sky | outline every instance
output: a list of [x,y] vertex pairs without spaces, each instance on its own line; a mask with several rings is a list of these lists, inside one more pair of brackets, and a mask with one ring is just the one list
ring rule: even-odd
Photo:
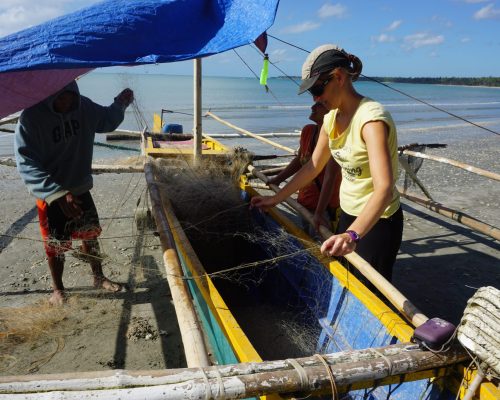
[[[269,35],[309,51],[322,44],[333,43],[358,56],[364,62],[363,74],[368,76],[389,77],[471,77],[500,76],[500,0],[421,0],[417,1],[399,0],[351,0],[347,1],[301,0],[281,0],[274,25],[268,30]],[[24,29],[97,2],[99,0],[0,0],[0,37]],[[252,76],[261,72],[262,58],[252,46],[247,46],[204,59],[203,74],[209,76]],[[270,65],[269,76],[289,75],[298,76],[307,53],[270,37],[267,50],[271,60],[280,70]],[[191,74],[193,67],[191,61],[177,63],[135,67],[132,72],[147,73]],[[107,68],[108,72],[119,72],[121,68]],[[248,67],[241,61],[240,57],[247,63]]]

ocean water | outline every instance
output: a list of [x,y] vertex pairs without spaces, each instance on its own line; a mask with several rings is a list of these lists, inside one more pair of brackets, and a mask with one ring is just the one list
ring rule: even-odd
[[[300,131],[301,127],[308,122],[309,108],[313,104],[309,94],[297,95],[297,84],[286,78],[269,78],[268,85],[271,90],[267,93],[255,78],[203,77],[202,112],[209,110],[235,125],[255,133]],[[106,105],[111,103],[114,96],[127,86],[135,91],[139,114],[129,107],[121,129],[142,130],[144,121],[152,127],[153,112],[157,113],[164,109],[176,112],[163,114],[165,122],[182,124],[185,132],[191,132],[193,125],[192,113],[193,105],[193,80],[191,76],[174,76],[147,74],[118,74],[93,72],[79,79],[80,92],[100,104]],[[476,138],[490,138],[497,143],[498,136],[471,125],[457,118],[427,106],[375,82],[359,82],[354,84],[360,93],[381,102],[391,113],[397,125],[399,144],[462,141],[469,141]],[[496,88],[390,83],[391,87],[500,133],[500,88]],[[229,146],[241,146],[258,153],[269,154],[284,154],[253,138],[219,139]],[[203,118],[203,131],[207,133],[236,133],[232,129],[210,118]],[[100,148],[96,148],[94,158],[98,160],[123,157],[134,153]],[[0,156],[12,156],[12,135],[0,133]],[[295,148],[299,138],[275,138],[277,142]],[[105,141],[104,135],[98,135],[98,141]],[[128,146],[137,147],[135,143],[129,141]]]

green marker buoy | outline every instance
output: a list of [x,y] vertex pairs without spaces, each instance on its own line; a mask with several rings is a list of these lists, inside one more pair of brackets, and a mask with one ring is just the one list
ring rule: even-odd
[[263,86],[267,85],[268,69],[269,65],[269,61],[268,54],[265,54],[264,56],[263,65],[260,76],[260,85],[264,85]]

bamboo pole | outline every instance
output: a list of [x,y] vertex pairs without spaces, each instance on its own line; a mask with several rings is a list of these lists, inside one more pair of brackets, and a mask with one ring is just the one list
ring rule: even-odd
[[197,58],[193,60],[193,97],[194,110],[193,121],[194,133],[193,152],[193,161],[195,165],[200,165],[202,156],[202,85],[202,58]]
[[[112,165],[104,164],[92,164],[92,174],[113,173],[142,173],[144,170],[143,166],[138,166],[122,164],[110,164]],[[16,163],[14,159],[10,158],[0,158],[0,165],[12,167],[16,167]]]
[[282,166],[271,168],[261,170],[260,172],[265,175],[276,175],[282,171],[286,168],[286,165]]
[[416,345],[406,343],[371,349],[357,350],[285,360],[268,361],[259,363],[245,363],[197,368],[185,368],[157,371],[103,371],[87,373],[80,373],[0,377],[0,399],[52,399],[56,398],[73,399],[145,399],[152,400],[198,398],[236,399],[276,393],[283,394],[298,392],[310,393],[319,392],[331,392],[333,385],[340,392],[427,378],[445,374],[437,369],[468,360],[469,356],[461,346],[454,346],[445,352],[436,354],[420,350]]
[[144,172],[143,166],[125,165],[119,165],[121,164],[116,165],[96,164],[92,164],[92,174],[98,175],[96,174],[111,173],[140,173]]
[[158,229],[163,250],[163,259],[167,274],[167,278],[171,293],[179,325],[183,343],[186,360],[189,367],[203,367],[209,365],[208,352],[206,349],[203,336],[189,292],[185,282],[182,278],[183,274],[173,240],[171,231],[161,206],[160,194],[154,180],[152,164],[149,161],[144,164],[144,170],[152,204],[153,213]]
[[[400,292],[384,277],[377,271],[366,261],[356,253],[354,252],[344,256],[350,263],[382,293],[400,313],[406,317],[416,328],[426,322],[429,319]],[[313,216],[306,208],[302,206],[295,200],[288,198],[286,202],[302,216],[312,225],[313,223]],[[269,178],[256,169],[251,165],[247,168],[252,174],[260,179],[265,183],[268,183]],[[320,234],[325,240],[334,234],[324,226],[320,226]],[[268,186],[275,192],[280,191],[279,186],[272,184]]]
[[18,115],[13,115],[5,117],[1,119],[0,120],[0,125],[8,124],[12,124],[17,123],[17,122],[19,118],[20,114],[16,114]]
[[251,137],[269,144],[275,147],[286,151],[293,154],[296,151],[293,149],[270,140],[238,127],[226,121],[209,111],[205,114],[211,117],[225,125],[230,127],[242,133],[247,136]]
[[500,241],[500,230],[496,227],[476,219],[473,217],[437,202],[425,199],[416,195],[412,195],[402,192],[401,188],[398,188],[402,197],[427,208],[432,211],[456,221],[474,230]]
[[435,161],[452,165],[470,172],[495,180],[500,181],[500,174],[495,173],[476,167],[450,159],[446,158],[429,155],[419,152],[409,150],[405,150],[401,153],[415,157],[432,160]]

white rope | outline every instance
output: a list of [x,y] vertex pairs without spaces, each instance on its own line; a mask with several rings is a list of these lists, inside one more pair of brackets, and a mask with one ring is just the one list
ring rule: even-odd
[[307,374],[304,368],[294,359],[287,359],[286,361],[296,370],[299,376],[302,391],[303,390],[305,390],[309,388],[309,379]]
[[217,376],[217,380],[219,385],[219,390],[218,397],[222,399],[225,399],[226,397],[224,386],[221,373],[218,369],[216,369],[214,370]]
[[388,367],[388,376],[392,376],[393,368],[393,364],[392,362],[387,356],[375,349],[372,349],[370,350],[380,356],[384,360]]
[[205,384],[205,400],[210,400],[212,397],[212,395],[210,383],[207,375],[204,369],[202,368],[200,368]]
[[457,337],[461,344],[473,353],[480,360],[487,365],[493,374],[500,376],[500,340],[499,336],[500,328],[500,290],[493,287],[481,287],[468,302],[461,321],[457,331]]

